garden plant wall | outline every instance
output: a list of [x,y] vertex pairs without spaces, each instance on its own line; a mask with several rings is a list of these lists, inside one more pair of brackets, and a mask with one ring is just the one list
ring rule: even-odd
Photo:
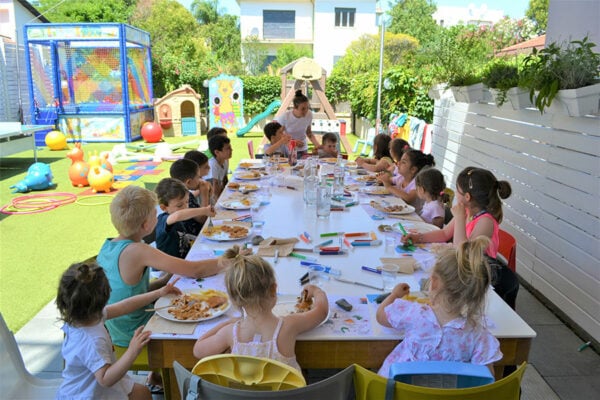
[[433,147],[437,167],[442,170],[449,185],[454,189],[456,177],[463,168],[470,165],[489,169],[501,180],[509,180],[513,189],[513,195],[504,201],[504,219],[500,227],[512,234],[517,240],[517,272],[522,278],[594,339],[600,342],[600,116],[570,117],[565,113],[541,113],[536,109],[513,110],[509,103],[499,108],[494,103],[456,103],[447,90],[439,100],[435,100]]

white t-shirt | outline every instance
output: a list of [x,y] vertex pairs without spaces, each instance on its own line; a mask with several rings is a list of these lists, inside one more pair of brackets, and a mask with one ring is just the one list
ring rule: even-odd
[[65,323],[62,328],[65,334],[65,338],[62,347],[62,355],[65,361],[65,367],[62,373],[63,381],[56,395],[56,399],[102,400],[107,399],[127,399],[133,388],[134,382],[130,376],[126,375],[111,387],[104,387],[99,384],[95,377],[94,373],[107,364],[114,364],[116,360],[109,334],[104,325],[105,321],[106,311],[104,311],[102,320],[97,325],[82,327],[74,327]]
[[278,122],[285,128],[286,133],[292,136],[293,139],[305,143],[301,146],[297,146],[295,151],[306,151],[308,148],[308,139],[306,135],[307,130],[311,125],[313,117],[310,109],[305,116],[299,118],[294,116],[292,110],[288,110],[280,116],[275,119]]
[[225,160],[223,166],[222,166],[217,162],[216,158],[212,157],[214,158],[209,159],[210,171],[206,178],[207,181],[213,179],[219,182],[223,183],[228,172],[228,161],[230,160]]
[[432,201],[426,202],[423,204],[420,216],[426,222],[431,224],[434,218],[439,217],[445,218],[445,212],[444,205],[440,202],[442,201],[434,200]]

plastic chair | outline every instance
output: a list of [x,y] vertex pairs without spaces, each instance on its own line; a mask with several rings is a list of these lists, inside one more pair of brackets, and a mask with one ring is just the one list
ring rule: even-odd
[[412,362],[402,362],[391,364],[389,378],[402,383],[420,386],[444,388],[465,388],[486,385],[494,382],[494,377],[487,366],[461,362],[449,361],[416,361]]
[[516,273],[516,239],[512,235],[505,231],[499,228],[499,246],[498,251],[507,261],[507,267]]
[[353,399],[353,386],[354,366],[351,366],[328,378],[307,386],[283,391],[261,391],[243,390],[221,386],[207,381],[193,374],[176,361],[173,365],[180,393],[182,399],[191,400],[197,399],[210,400],[274,399],[289,400],[346,400]]
[[455,194],[453,190],[449,188],[445,188],[444,191],[444,195],[445,193],[448,197],[448,201],[444,203],[445,216],[444,217],[444,225],[448,224],[452,219],[453,217],[451,210],[452,207]]
[[[151,370],[149,366],[148,357],[147,347],[144,347],[140,354],[136,358],[133,363],[129,368],[130,371],[149,371]],[[113,344],[115,355],[117,359],[120,359],[127,349],[127,347],[123,347],[119,346]]]
[[248,140],[247,144],[249,156],[252,159],[256,158],[255,157],[254,149],[254,145],[252,140]]
[[284,390],[306,386],[306,382],[300,371],[288,365],[275,360],[265,358],[232,354],[221,354],[213,356],[205,357],[194,366],[192,373],[199,376],[205,380],[222,386],[252,390]]
[[[353,149],[353,153],[356,153],[358,148],[359,144],[363,144],[362,151],[361,149],[360,155],[365,155],[369,154],[369,156],[371,156],[373,151],[373,144],[375,136],[375,132],[376,132],[375,128],[369,128],[367,132],[367,136],[366,139],[359,139],[357,140]],[[367,148],[371,147],[370,151],[371,152],[367,153]]]
[[54,399],[57,391],[62,382],[62,379],[42,379],[32,375],[27,370],[13,334],[8,328],[0,312],[0,389],[1,397],[5,399]]
[[[526,362],[519,366],[517,370],[508,376],[491,384],[469,388],[451,389],[432,388],[410,385],[399,382],[395,382],[394,387],[394,393],[387,398],[391,399],[398,400],[404,399],[419,400],[443,400],[447,399],[476,400],[518,400],[520,396],[520,385],[526,366]],[[371,371],[357,365],[355,365],[355,370],[354,381],[356,396],[356,400],[379,399],[385,399],[387,379]]]

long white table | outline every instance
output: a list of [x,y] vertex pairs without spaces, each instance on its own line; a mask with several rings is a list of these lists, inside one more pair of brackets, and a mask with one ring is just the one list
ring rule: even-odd
[[[380,326],[375,319],[376,304],[367,300],[383,291],[357,285],[339,282],[332,278],[322,283],[322,287],[326,292],[330,301],[330,318],[325,324],[300,336],[296,346],[297,360],[303,368],[344,368],[354,362],[368,368],[378,368],[402,337],[398,331]],[[330,218],[325,220],[316,218],[316,208],[304,206],[301,180],[288,177],[282,187],[271,187],[270,203],[261,207],[260,218],[265,221],[261,235],[266,238],[270,236],[282,238],[297,237],[305,231],[313,238],[310,246],[300,241],[296,246],[307,248],[328,238],[319,238],[322,232],[373,232],[384,242],[383,234],[377,230],[377,225],[398,223],[398,219],[373,220],[370,215],[374,211],[368,206],[369,200],[379,197],[360,196],[360,205],[348,208],[342,212],[332,212]],[[531,341],[537,334],[490,289],[486,313],[490,330],[500,341],[504,358],[496,364],[498,377],[504,365],[515,365],[527,360]],[[148,349],[150,366],[163,369],[166,383],[171,389],[168,398],[178,398],[171,362],[177,360],[190,369],[198,361],[193,357],[192,349],[195,339],[227,317],[220,317],[214,320],[199,323],[192,334],[154,333]],[[340,269],[344,279],[381,287],[381,276],[361,269],[363,265],[373,267],[380,265],[379,257],[400,257],[393,247],[383,245],[376,247],[354,247],[343,255],[327,256],[304,252],[300,253],[318,259],[321,263]],[[300,265],[300,259],[292,257],[280,257],[277,264],[273,264],[273,257],[267,257],[277,273],[278,293],[283,300],[294,299],[301,291],[299,280],[309,269]],[[243,244],[247,239],[231,242],[215,242],[199,237],[188,255],[187,259],[199,259],[210,257],[234,244]],[[180,280],[178,286],[183,289],[206,287],[224,290],[223,274],[198,281],[186,277]],[[418,290],[420,279],[428,275],[424,270],[418,270],[412,275],[399,274],[398,282],[407,282],[414,290]],[[431,266],[434,256],[425,250],[418,250],[412,256],[423,261],[423,265]],[[351,312],[345,312],[333,303],[340,297],[346,298],[354,307]],[[418,222],[401,221],[407,229],[420,226]],[[231,195],[232,191],[225,191],[221,199]],[[292,190],[284,186],[297,186],[298,190]],[[229,310],[228,316],[235,316],[235,311]],[[333,236],[334,245],[338,245],[338,238]],[[242,210],[239,214],[248,214],[249,210]],[[263,180],[260,185],[269,184]]]
[[0,157],[6,156],[31,149],[34,151],[34,162],[37,162],[37,148],[35,144],[35,132],[53,128],[53,125],[22,125],[18,123],[0,123]]

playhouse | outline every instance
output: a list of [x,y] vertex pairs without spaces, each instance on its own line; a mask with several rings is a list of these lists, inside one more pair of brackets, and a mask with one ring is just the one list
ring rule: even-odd
[[201,126],[201,118],[200,111],[201,97],[190,85],[182,85],[181,87],[170,92],[163,97],[155,101],[154,105],[155,111],[155,119],[162,127],[164,136],[168,137],[179,136],[190,136],[199,134]]
[[146,32],[125,24],[113,23],[79,23],[75,24],[28,24],[24,28],[26,63],[31,104],[30,110],[34,123],[43,125],[54,124],[71,140],[94,142],[129,142],[140,138],[140,128],[144,122],[154,120],[151,67],[150,35]]

